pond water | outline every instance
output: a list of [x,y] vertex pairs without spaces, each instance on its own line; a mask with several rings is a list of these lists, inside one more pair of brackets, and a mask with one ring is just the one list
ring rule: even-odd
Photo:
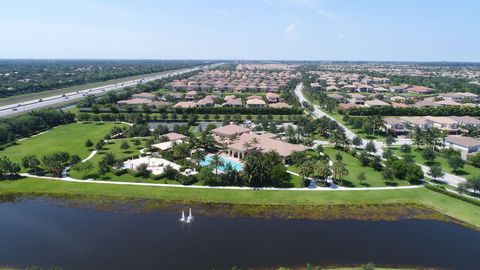
[[428,267],[446,269],[476,269],[479,265],[477,256],[480,249],[480,235],[477,231],[454,224],[437,221],[406,220],[391,222],[339,220],[331,221],[246,218],[232,218],[221,216],[199,216],[193,208],[194,222],[190,224],[179,223],[180,206],[174,210],[161,210],[145,213],[120,210],[108,212],[62,205],[45,199],[25,200],[15,203],[0,203],[0,266],[23,267],[34,265],[45,267],[56,265],[66,269],[229,269],[233,266],[259,268],[304,266],[307,262],[324,266],[333,265],[355,265],[373,261],[378,265],[393,266]]

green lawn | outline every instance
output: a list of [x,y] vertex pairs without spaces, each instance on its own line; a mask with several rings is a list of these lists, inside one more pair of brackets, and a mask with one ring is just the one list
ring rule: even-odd
[[424,205],[447,215],[476,226],[480,228],[480,207],[422,188],[411,189],[364,191],[281,191],[255,190],[231,190],[152,187],[115,185],[84,183],[73,183],[50,180],[28,178],[14,181],[5,180],[0,182],[0,194],[33,194],[72,195],[79,194],[84,195],[113,196],[170,200],[183,200],[214,203],[255,204],[282,205],[351,205],[411,203]]
[[[95,174],[99,168],[98,163],[107,152],[113,153],[117,159],[124,159],[137,157],[140,153],[140,149],[144,148],[144,144],[147,139],[145,138],[140,139],[142,144],[138,147],[133,145],[134,139],[128,138],[121,139],[117,139],[109,141],[102,150],[98,152],[94,157],[89,160],[93,165],[94,167],[92,171],[87,174]],[[151,178],[146,178],[136,177],[131,173],[127,173],[118,176],[110,172],[106,174],[97,180],[115,181],[122,182],[133,182],[150,183],[173,184],[179,184],[176,180],[166,179],[155,180]],[[73,166],[68,173],[69,176],[76,179],[84,179],[84,172],[75,171]],[[129,142],[130,148],[125,151],[120,148],[120,146],[123,141]],[[87,178],[91,177],[87,175]]]
[[[350,154],[343,151],[340,152],[343,157],[343,161],[347,166],[349,173],[344,180],[343,186],[352,187],[371,187],[394,186],[402,186],[409,185],[409,183],[405,181],[399,180],[394,181],[386,184],[382,177],[381,172],[375,170],[371,167],[367,166],[363,167],[358,159]],[[331,159],[335,159],[335,154],[340,150],[330,147],[324,147],[324,152],[328,154]],[[366,176],[366,180],[361,182],[357,179],[357,175],[361,172],[364,172]],[[338,183],[341,185],[343,183]]]
[[[102,150],[98,151],[94,157],[89,160],[94,166],[94,168],[91,173],[98,171],[98,163],[107,152],[113,153],[117,159],[124,159],[137,156],[140,154],[139,150],[143,148],[146,139],[140,139],[142,144],[137,147],[133,144],[134,139],[129,139],[117,139],[111,140],[106,144]],[[130,178],[133,178],[133,176],[127,174],[120,176],[115,176],[114,174],[108,173],[107,178],[117,181],[127,180],[127,176],[130,176]],[[74,167],[69,170],[69,176],[78,179],[82,179],[83,175],[83,172],[74,171]],[[127,141],[130,146],[130,148],[125,151],[120,148],[121,142]],[[132,181],[136,181],[133,179],[129,179]]]
[[[437,155],[435,162],[441,166],[443,171],[457,175],[463,177],[470,177],[476,175],[480,175],[480,169],[468,164],[465,164],[464,168],[454,173],[450,166],[449,166],[446,158],[441,156]],[[414,158],[416,162],[424,165],[428,166],[423,158],[421,154],[423,149],[418,149],[414,146],[412,146],[411,154]],[[399,147],[392,147],[393,153],[399,156],[403,156],[403,153],[401,152]]]
[[71,154],[78,154],[82,159],[88,157],[91,149],[89,149],[84,145],[86,140],[89,139],[94,143],[103,138],[110,130],[114,125],[122,125],[124,124],[104,123],[73,123],[70,124],[59,126],[46,132],[33,137],[18,141],[17,145],[11,146],[1,151],[0,152],[0,156],[7,156],[13,161],[20,162],[23,157],[30,154],[33,154],[40,158],[45,154],[46,154],[58,151],[65,151]]

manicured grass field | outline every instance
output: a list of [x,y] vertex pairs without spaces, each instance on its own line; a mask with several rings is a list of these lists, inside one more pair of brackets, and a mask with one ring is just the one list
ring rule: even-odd
[[[477,175],[480,175],[480,169],[468,164],[465,164],[464,168],[459,170],[454,173],[449,165],[446,158],[441,156],[437,155],[435,162],[441,166],[443,171],[454,174],[459,176],[468,178],[469,177]],[[428,166],[422,156],[422,149],[418,149],[414,146],[412,146],[412,150],[410,154],[413,156],[416,162],[424,165]],[[399,156],[403,156],[403,153],[401,152],[399,147],[392,147],[393,153]]]
[[480,228],[480,207],[423,188],[390,190],[348,191],[279,191],[257,190],[228,190],[157,187],[129,186],[105,184],[81,183],[73,183],[51,180],[28,178],[20,180],[0,181],[0,195],[27,193],[62,195],[77,195],[118,196],[122,197],[143,198],[220,203],[247,204],[290,205],[354,205],[411,203],[424,205],[452,217]]
[[[340,153],[343,157],[343,161],[347,166],[349,173],[345,178],[343,182],[343,186],[350,187],[372,187],[395,186],[402,186],[409,185],[409,183],[405,181],[400,180],[396,180],[392,182],[385,183],[385,181],[383,180],[381,172],[374,170],[372,167],[368,166],[363,167],[358,159],[350,154],[341,150]],[[336,153],[340,150],[330,147],[325,147],[324,152],[329,155],[330,159],[334,160]],[[360,182],[357,177],[360,172],[364,172],[366,177],[365,181]],[[342,185],[341,181],[339,184]]]
[[[124,159],[137,156],[140,154],[140,149],[144,148],[145,139],[140,139],[142,144],[137,147],[133,143],[134,139],[115,139],[107,142],[107,143],[102,150],[98,151],[96,155],[92,157],[89,161],[93,164],[94,168],[91,173],[97,172],[99,168],[98,163],[103,157],[107,152],[113,153],[117,159]],[[126,177],[134,178],[133,176],[127,175],[117,176],[109,172],[106,176],[109,180],[118,181],[127,180]],[[79,172],[74,170],[74,166],[69,171],[69,176],[78,179],[83,179],[83,172]],[[120,145],[126,140],[131,147],[125,151],[120,148]],[[134,179],[130,179],[130,181],[135,181]]]
[[77,154],[83,159],[87,157],[90,153],[90,150],[84,145],[86,140],[89,139],[94,143],[103,138],[110,130],[114,125],[122,125],[124,124],[104,123],[73,123],[70,124],[59,126],[46,132],[20,141],[15,145],[0,151],[0,156],[6,156],[16,162],[20,162],[24,156],[31,154],[35,155],[39,158],[46,154],[58,151],[65,151],[71,154]]

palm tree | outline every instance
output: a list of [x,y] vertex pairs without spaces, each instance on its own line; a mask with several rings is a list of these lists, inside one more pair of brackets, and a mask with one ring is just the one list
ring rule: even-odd
[[175,144],[172,145],[173,157],[178,159],[187,157],[189,153],[189,148],[188,144],[184,143]]
[[327,160],[323,159],[317,161],[314,166],[313,169],[315,175],[320,178],[324,179],[328,177],[331,174],[330,167]]
[[225,165],[224,164],[224,163],[220,156],[217,154],[216,154],[212,156],[212,160],[211,163],[215,168],[215,174],[218,174],[218,168]]
[[192,158],[196,160],[196,164],[199,165],[200,165],[200,162],[204,159],[206,155],[205,152],[197,149],[192,155]]
[[344,163],[340,160],[337,160],[333,163],[332,168],[333,174],[335,179],[340,180],[343,186],[343,177],[347,175],[348,175],[349,172],[347,168]]

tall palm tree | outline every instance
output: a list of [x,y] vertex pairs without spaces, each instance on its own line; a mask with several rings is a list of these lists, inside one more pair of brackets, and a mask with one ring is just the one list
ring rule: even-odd
[[175,158],[184,158],[188,156],[189,152],[189,148],[188,144],[184,143],[178,143],[180,144],[175,144],[172,146],[173,156]]
[[196,160],[196,164],[199,165],[200,165],[200,162],[204,159],[206,155],[205,152],[197,149],[192,155],[192,158]]
[[336,160],[332,165],[332,169],[333,173],[335,179],[340,180],[343,185],[343,177],[345,177],[349,172],[345,164],[340,160]]
[[224,165],[224,163],[220,156],[217,154],[216,154],[212,156],[212,160],[211,163],[215,168],[215,174],[218,174],[218,168]]

